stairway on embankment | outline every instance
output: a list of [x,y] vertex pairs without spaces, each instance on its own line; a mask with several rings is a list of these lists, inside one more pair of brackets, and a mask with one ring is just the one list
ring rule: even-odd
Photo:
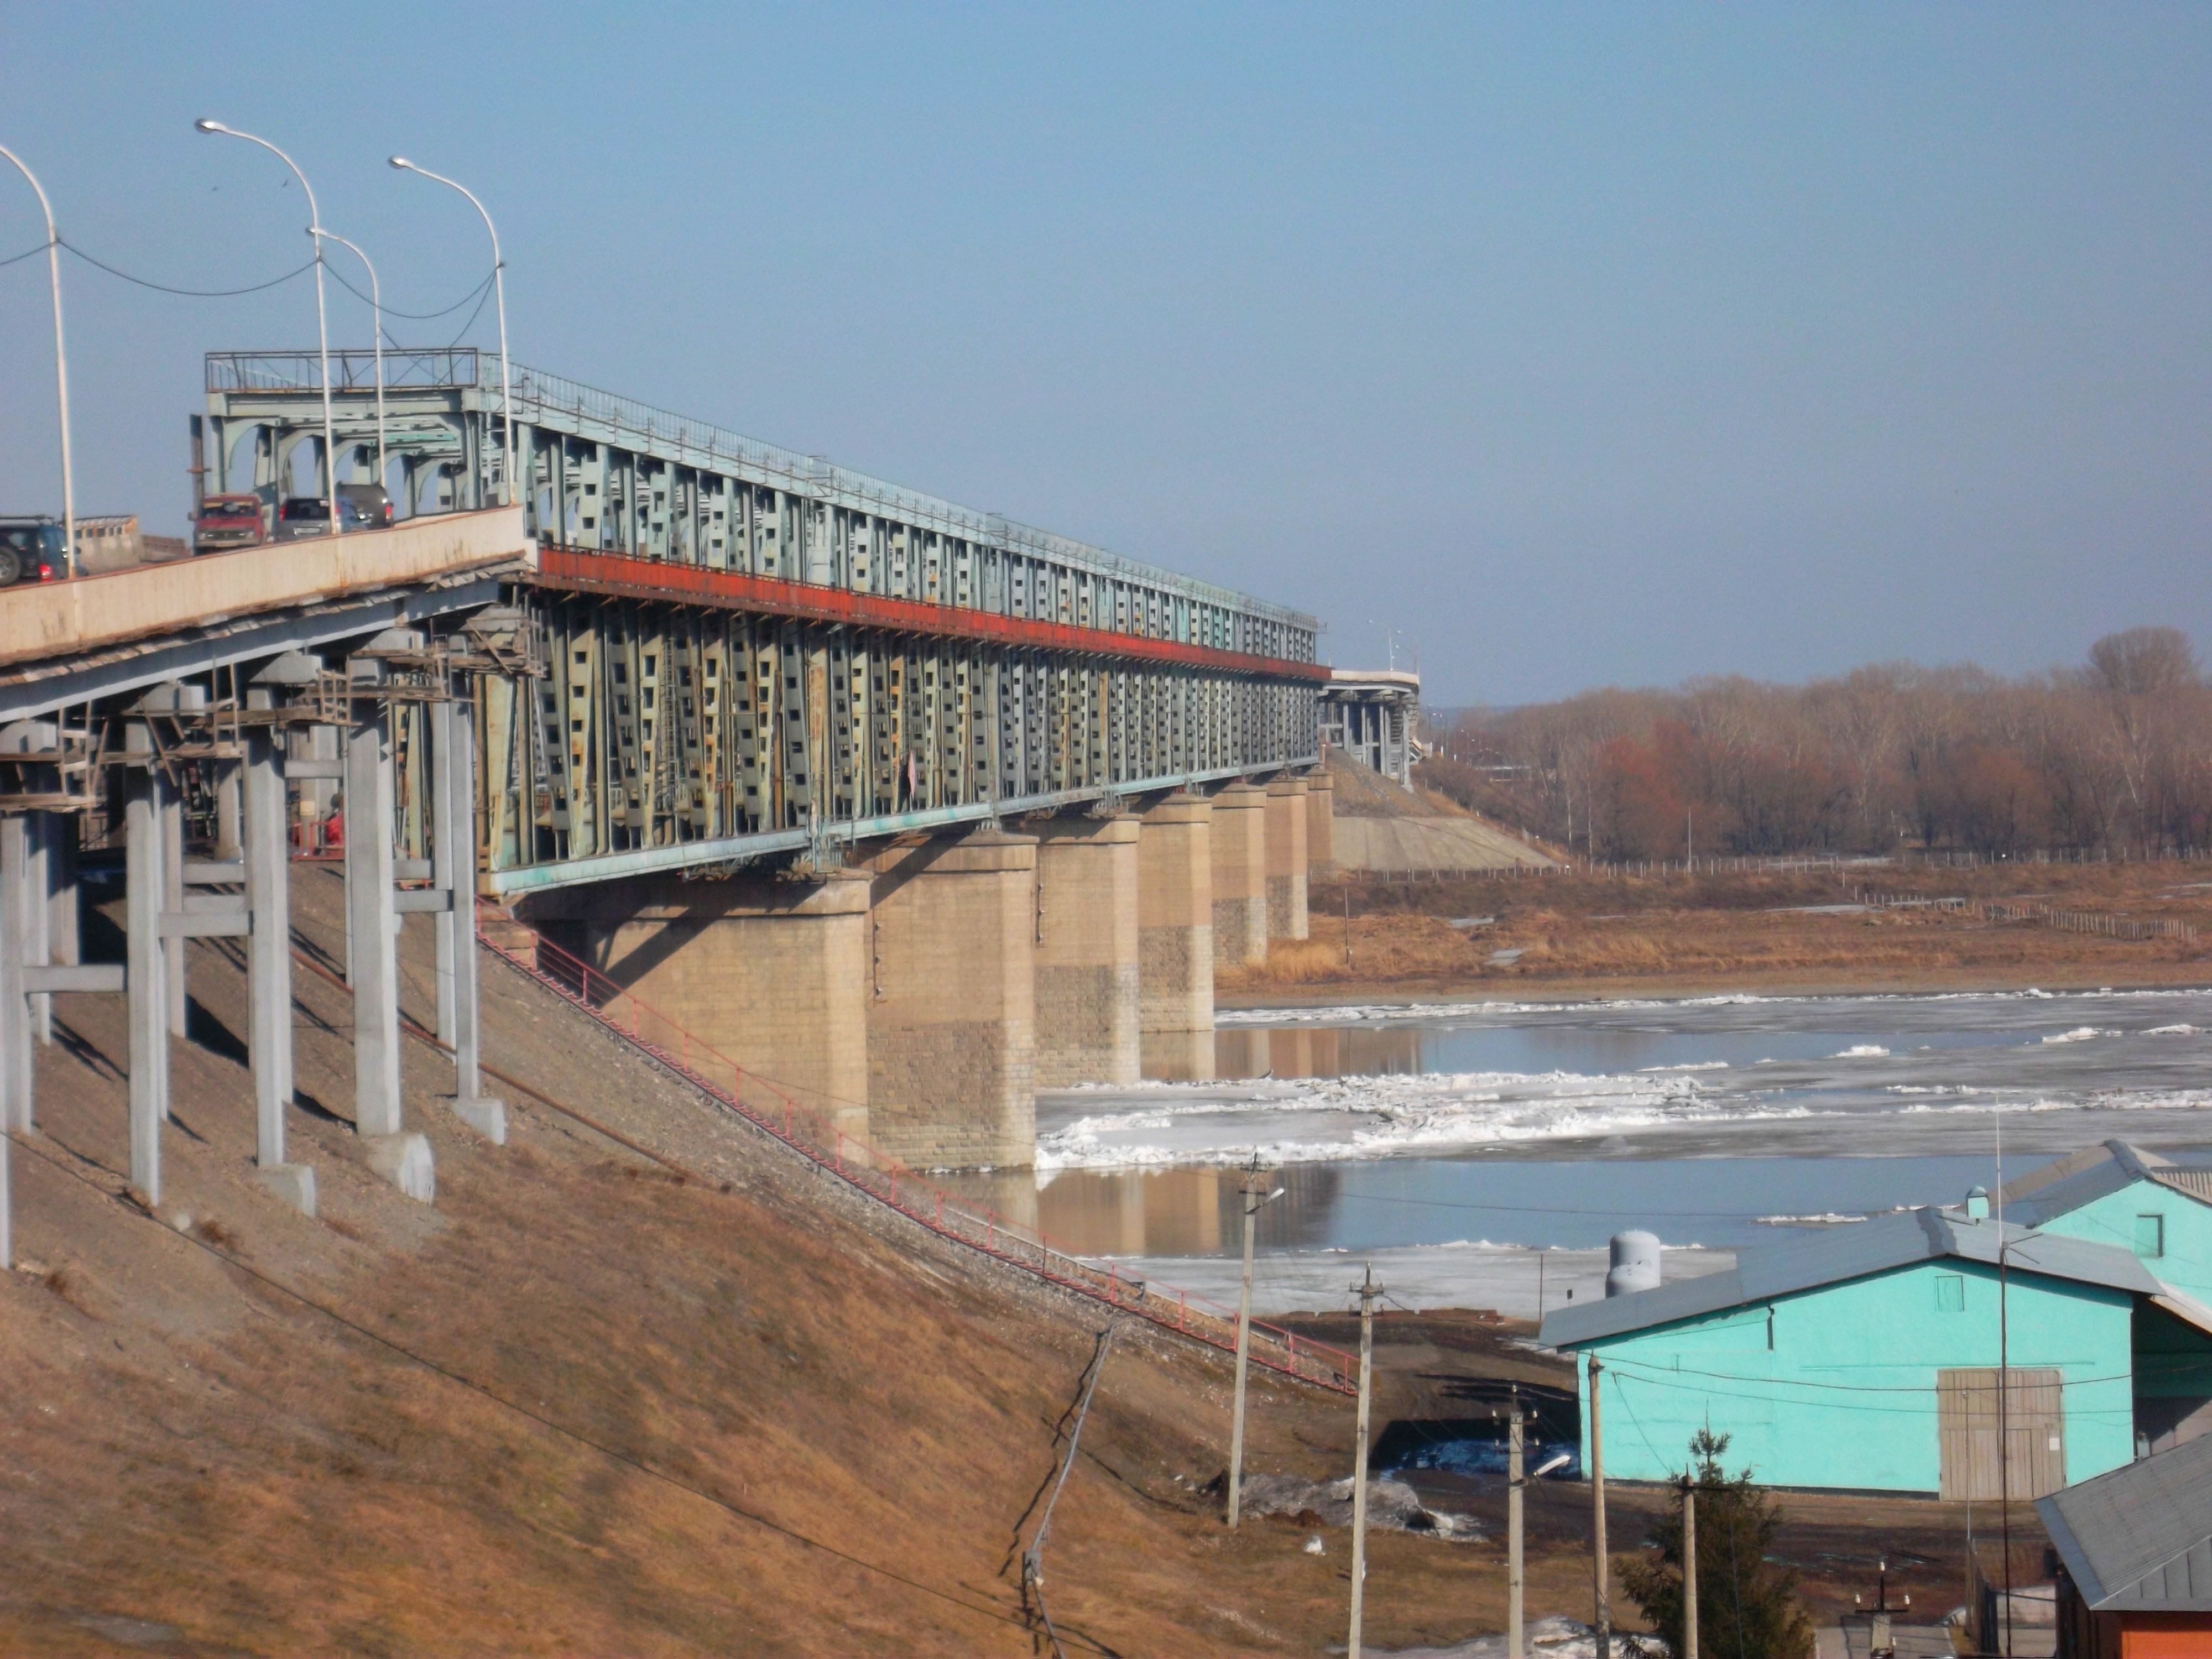
[[[317,1169],[319,1215],[306,1218],[254,1182],[244,977],[228,942],[190,946],[191,1041],[176,1043],[162,1205],[150,1216],[127,1194],[123,1006],[116,997],[58,996],[58,1042],[37,1054],[40,1127],[15,1142],[17,1272],[0,1276],[0,1360],[9,1381],[0,1482],[14,1560],[0,1584],[0,1648],[8,1652],[1031,1654],[1018,1565],[1107,1310],[919,1228],[767,1141],[538,984],[489,959],[483,963],[485,1059],[508,1076],[509,1144],[487,1144],[436,1103],[451,1068],[419,1041],[404,1046],[405,1111],[437,1158],[435,1204],[414,1203],[364,1166],[351,1130],[350,1000],[313,971],[295,972],[298,1088],[290,1156]],[[1129,1323],[1119,1334],[1052,1532],[1050,1606],[1071,1650],[1174,1654],[1311,1650],[1340,1628],[1342,1548],[1304,1555],[1305,1530],[1270,1521],[1229,1538],[1198,1487],[1223,1464],[1228,1369],[1217,1356]],[[1495,1567],[1474,1551],[1397,1536],[1375,1540],[1370,1559],[1407,1593],[1370,1601],[1370,1631],[1394,1642],[1462,1632]],[[1255,1384],[1253,1466],[1321,1476],[1348,1462],[1351,1410],[1337,1395],[1263,1378]],[[337,876],[296,867],[295,933],[328,966],[343,953]],[[428,925],[417,917],[403,935],[403,1004],[427,1017],[433,987]],[[119,942],[96,920],[87,941],[96,956]]]

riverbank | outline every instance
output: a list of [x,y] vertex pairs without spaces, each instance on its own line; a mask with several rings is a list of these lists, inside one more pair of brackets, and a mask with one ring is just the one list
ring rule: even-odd
[[[1217,974],[1217,1005],[1224,1009],[1370,1000],[1590,1000],[1743,992],[1795,995],[2027,989],[2170,988],[2212,984],[2212,864],[2173,862],[2105,866],[1995,866],[1969,871],[1871,869],[1607,879],[1581,875],[1407,883],[1358,877],[1316,882],[1310,890],[1310,939],[1276,943],[1265,963]],[[2039,920],[1993,920],[1986,908],[1996,904],[2106,920],[2124,930],[2148,922],[2196,929],[2196,936],[2132,939],[2075,931]]]

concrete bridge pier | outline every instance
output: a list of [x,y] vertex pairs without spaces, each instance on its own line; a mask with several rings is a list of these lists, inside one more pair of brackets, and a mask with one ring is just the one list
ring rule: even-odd
[[355,716],[345,742],[346,883],[355,1030],[356,1131],[364,1144],[369,1167],[412,1199],[430,1203],[435,1194],[434,1165],[427,1137],[404,1130],[399,1036],[395,855],[390,830],[395,806],[390,704],[375,695],[383,665],[370,656],[353,658],[349,667],[355,693]]
[[[125,823],[129,1158],[130,1181],[150,1205],[160,1201],[160,1129],[167,1115],[169,1062],[166,953],[160,933],[166,889],[162,820],[172,786],[158,769],[149,766],[128,773]],[[151,757],[151,733],[143,723],[132,723],[126,736],[126,752]]]
[[1241,782],[1228,786],[1213,796],[1211,837],[1213,939],[1216,968],[1231,969],[1265,961],[1267,945],[1267,794],[1263,789]]
[[1269,939],[1304,939],[1309,936],[1308,890],[1309,859],[1307,781],[1301,777],[1283,777],[1272,783],[1266,791],[1267,846],[1266,851],[1267,933]]
[[963,836],[894,847],[872,860],[872,973],[867,1038],[870,1134],[882,1152],[915,1168],[1026,1167],[1034,1159],[1037,841],[987,829]]
[[1139,823],[1133,817],[1054,818],[1036,825],[1037,902],[1036,981],[1036,1086],[1057,1087],[1085,1081],[1130,1083],[1141,1076],[1139,890]]
[[436,1016],[438,1038],[452,1046],[456,1070],[455,1090],[448,1103],[457,1116],[495,1145],[506,1144],[505,1103],[482,1093],[476,939],[477,866],[474,732],[471,706],[447,700],[431,706],[433,885],[427,894],[410,896],[431,905],[435,935]]
[[773,1116],[790,1100],[800,1132],[865,1139],[869,1133],[870,878],[857,870],[812,879],[644,880],[605,884],[528,902],[526,920],[580,922],[582,954],[592,966],[748,1074],[740,1079],[721,1075],[712,1060],[694,1054],[693,1066],[716,1084],[735,1085],[745,1105]]
[[1335,861],[1334,848],[1334,779],[1326,770],[1316,770],[1305,777],[1308,869],[1310,875],[1334,873]]
[[1202,797],[1178,792],[1167,797],[1139,820],[1137,904],[1139,1014],[1142,1069],[1146,1077],[1204,1081],[1213,1077],[1214,947],[1212,842],[1212,804]]

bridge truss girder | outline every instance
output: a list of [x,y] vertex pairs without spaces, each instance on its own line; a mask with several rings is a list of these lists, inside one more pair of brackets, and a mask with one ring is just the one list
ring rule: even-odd
[[1053,797],[1102,797],[1311,762],[1316,693],[1311,684],[1185,666],[684,605],[537,590],[528,603],[545,640],[546,679],[491,684],[483,713],[490,861],[496,870],[603,861],[629,853],[738,856],[871,833],[888,820],[972,819]]

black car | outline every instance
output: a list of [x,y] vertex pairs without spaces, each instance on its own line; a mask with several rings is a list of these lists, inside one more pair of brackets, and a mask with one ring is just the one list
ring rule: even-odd
[[65,537],[63,525],[47,515],[0,517],[0,586],[26,580],[52,580],[66,573]]

